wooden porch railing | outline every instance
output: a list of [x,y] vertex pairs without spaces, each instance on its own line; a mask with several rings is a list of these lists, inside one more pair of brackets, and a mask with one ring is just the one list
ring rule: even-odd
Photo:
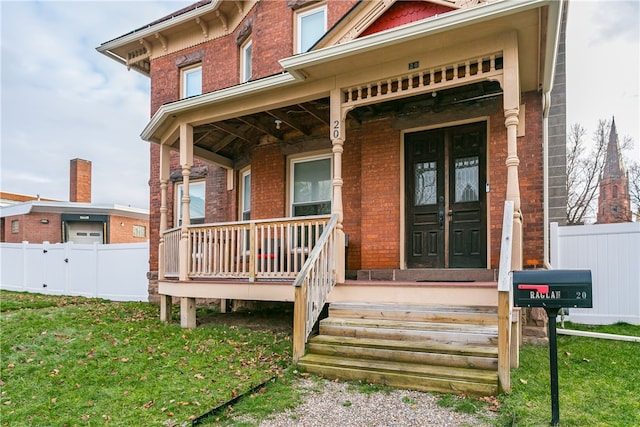
[[313,249],[293,284],[295,288],[293,344],[293,358],[295,363],[304,355],[305,345],[315,323],[318,319],[328,296],[336,282],[336,254],[338,238],[337,221],[337,215],[333,215]]
[[[258,279],[295,279],[321,236],[330,219],[328,216],[308,216],[310,217],[258,220],[200,225],[190,225],[188,235],[188,278],[229,278],[246,279],[252,281]],[[165,252],[165,278],[179,278],[179,244],[181,229],[175,228],[164,232]]]
[[513,201],[505,201],[504,210],[500,259],[498,282],[498,378],[500,388],[504,391],[510,391],[511,347],[513,338],[511,333],[512,317],[512,282],[511,277],[512,265],[512,239],[513,223],[514,205]]

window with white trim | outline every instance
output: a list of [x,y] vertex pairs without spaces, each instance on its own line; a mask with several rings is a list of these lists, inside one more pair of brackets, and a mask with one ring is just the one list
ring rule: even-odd
[[241,173],[241,179],[241,220],[245,221],[250,220],[251,206],[251,171],[250,169]]
[[241,83],[251,80],[252,74],[252,41],[250,38],[241,45],[240,50],[240,63],[241,71],[240,75]]
[[202,94],[202,67],[200,63],[198,65],[185,68],[181,70],[182,88],[182,98],[186,98]]
[[327,26],[327,9],[326,5],[310,9],[306,9],[296,13],[296,53],[302,53],[307,51],[325,34]]
[[[190,224],[203,224],[205,220],[205,181],[198,181],[189,183],[189,195],[190,199],[189,210]],[[177,218],[176,225],[181,225],[182,221],[182,200],[184,188],[183,182],[176,185],[176,199],[175,197]]]
[[19,220],[12,220],[11,223],[11,230],[12,234],[16,234],[19,233]]
[[332,158],[330,154],[326,156],[318,156],[307,158],[292,160],[291,165],[291,194],[290,198],[291,202],[291,216],[323,215],[331,213],[332,191]]

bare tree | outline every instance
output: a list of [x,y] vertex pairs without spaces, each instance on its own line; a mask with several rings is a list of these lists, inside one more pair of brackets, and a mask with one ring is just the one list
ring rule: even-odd
[[597,211],[597,203],[599,179],[603,170],[606,154],[608,132],[610,128],[610,122],[601,119],[593,137],[594,145],[589,149],[585,141],[586,130],[579,124],[573,124],[569,129],[567,152],[567,188],[568,192],[567,205],[567,225],[573,225],[584,224],[585,220],[594,217]]
[[631,163],[628,168],[629,192],[630,194],[632,210],[636,216],[636,220],[640,220],[640,163]]

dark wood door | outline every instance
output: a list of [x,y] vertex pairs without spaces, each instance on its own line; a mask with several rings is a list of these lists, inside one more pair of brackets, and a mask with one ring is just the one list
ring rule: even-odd
[[444,174],[445,167],[444,138],[445,132],[440,130],[407,134],[405,138],[405,149],[406,221],[408,232],[406,237],[407,245],[407,263],[410,268],[423,267],[439,268],[445,266],[445,243],[444,238],[446,214],[445,207],[445,197]]
[[478,268],[486,266],[485,194],[485,163],[484,152],[486,128],[484,123],[412,133],[405,136],[405,169],[406,255],[408,268]]
[[484,159],[486,132],[484,123],[450,128],[449,171],[448,223],[449,233],[449,267],[456,268],[475,268],[486,267],[486,249],[485,202],[486,198],[485,159]]

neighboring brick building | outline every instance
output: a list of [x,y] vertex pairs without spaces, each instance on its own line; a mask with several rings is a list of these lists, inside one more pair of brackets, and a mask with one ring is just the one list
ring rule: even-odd
[[[39,243],[46,241],[53,243],[73,242],[78,243],[124,243],[143,242],[148,240],[149,215],[147,210],[115,205],[91,204],[91,161],[73,158],[70,163],[70,202],[58,201],[36,197],[3,194],[8,201],[0,210],[0,242],[19,243],[24,241]],[[13,200],[18,203],[8,203]]]
[[628,222],[632,222],[632,212],[630,198],[628,175],[625,170],[622,158],[620,154],[619,143],[615,123],[615,119],[612,120],[603,172],[599,184],[599,191],[597,224]]

